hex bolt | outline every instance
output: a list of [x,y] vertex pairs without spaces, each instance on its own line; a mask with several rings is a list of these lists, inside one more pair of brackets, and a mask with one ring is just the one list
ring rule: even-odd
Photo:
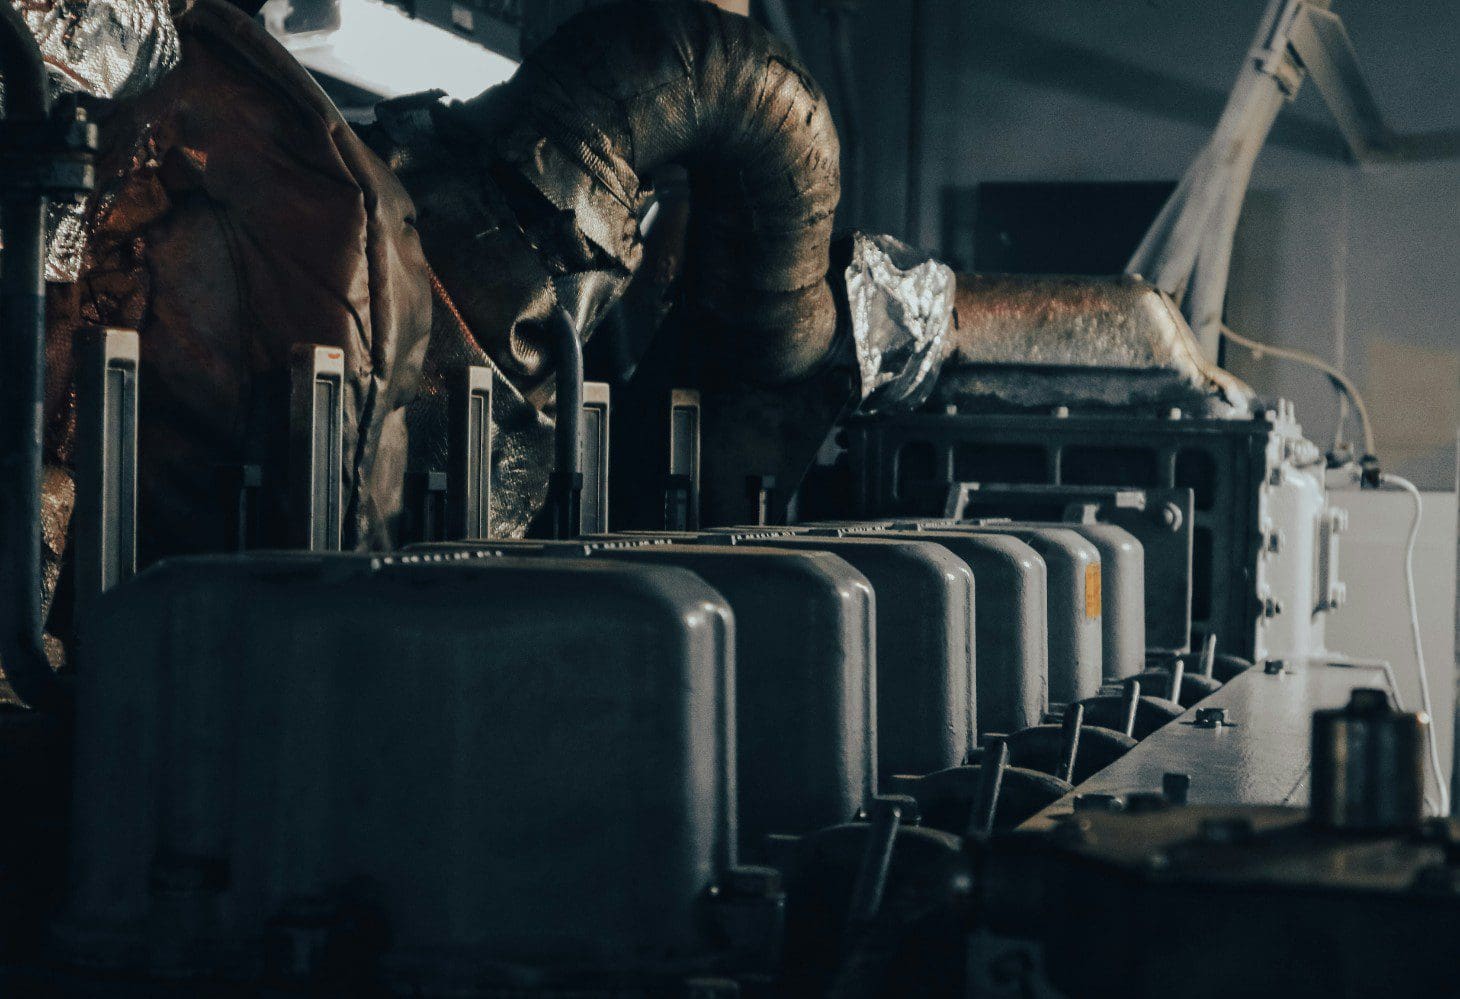
[[1222,707],[1210,707],[1206,708],[1198,708],[1194,723],[1196,727],[1208,729],[1218,729],[1228,724],[1227,719],[1226,709]]
[[1264,674],[1274,676],[1283,674],[1286,670],[1286,664],[1284,660],[1270,660],[1264,663]]
[[1086,812],[1116,812],[1123,811],[1125,807],[1124,801],[1119,795],[1101,792],[1088,792],[1074,796],[1073,806],[1075,813]]
[[1177,772],[1166,772],[1162,778],[1162,796],[1170,803],[1174,805],[1184,805],[1188,803],[1190,787],[1192,780],[1189,774]]

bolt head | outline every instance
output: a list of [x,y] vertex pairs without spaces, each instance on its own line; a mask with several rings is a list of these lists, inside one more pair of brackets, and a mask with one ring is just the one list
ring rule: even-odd
[[1209,707],[1207,708],[1198,708],[1195,719],[1195,723],[1198,727],[1214,729],[1220,728],[1227,724],[1227,718],[1226,709],[1221,707]]

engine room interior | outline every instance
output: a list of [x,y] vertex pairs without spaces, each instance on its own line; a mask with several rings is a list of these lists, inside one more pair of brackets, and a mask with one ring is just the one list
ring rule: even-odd
[[1073,0],[10,0],[0,22],[0,998],[335,997],[750,999],[1447,996],[1459,993],[1460,823],[1457,819],[1457,466],[1460,462],[1460,8],[1448,2]]

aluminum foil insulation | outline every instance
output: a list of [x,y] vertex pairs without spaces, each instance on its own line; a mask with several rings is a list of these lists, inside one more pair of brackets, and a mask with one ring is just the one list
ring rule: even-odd
[[[159,0],[11,0],[36,39],[50,75],[53,97],[75,92],[106,99],[125,99],[145,92],[180,61],[181,47],[168,2]],[[84,223],[86,201],[54,202],[49,208],[46,277],[51,282],[74,282],[79,274],[86,238]]]
[[888,236],[857,233],[853,237],[852,256],[845,273],[852,330],[861,377],[862,411],[915,408],[930,396],[949,346],[954,312],[955,275],[950,267]]

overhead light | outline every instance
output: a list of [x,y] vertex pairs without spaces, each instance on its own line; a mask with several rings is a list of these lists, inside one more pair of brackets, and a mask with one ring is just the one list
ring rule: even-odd
[[290,9],[289,0],[270,0],[261,11],[268,29],[304,67],[386,98],[435,89],[444,90],[448,96],[464,100],[512,77],[519,63],[440,27],[410,17],[394,6],[372,0],[339,0],[340,27],[331,30],[290,34],[282,28]]

